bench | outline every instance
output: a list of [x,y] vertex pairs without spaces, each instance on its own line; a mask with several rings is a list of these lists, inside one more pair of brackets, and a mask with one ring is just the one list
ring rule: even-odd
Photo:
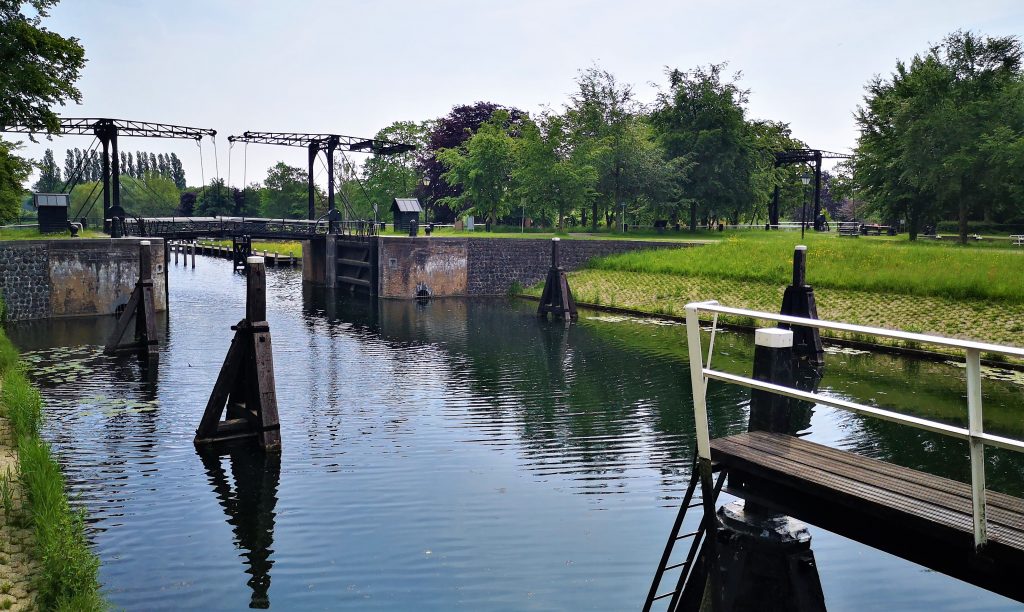
[[860,226],[859,222],[838,222],[837,224],[838,234],[841,236],[858,237],[860,234]]
[[865,235],[876,235],[880,236],[883,230],[888,231],[891,227],[886,225],[868,224],[862,224],[861,227],[861,232]]

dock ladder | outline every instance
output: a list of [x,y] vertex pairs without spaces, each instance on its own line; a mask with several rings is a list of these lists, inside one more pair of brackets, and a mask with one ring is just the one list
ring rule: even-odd
[[[713,521],[718,497],[726,477],[726,470],[708,463],[702,471],[700,462],[696,456],[692,466],[690,479],[644,605],[643,612],[649,612],[655,602],[671,597],[667,610],[671,612],[678,609],[681,597],[691,578],[700,572],[695,572],[698,566],[698,555],[706,538],[714,536],[714,529],[709,532],[708,527]],[[701,518],[695,531],[683,532],[687,511],[692,508],[701,508]],[[680,562],[672,562],[675,544],[688,539],[690,543],[685,559]],[[659,593],[665,574],[677,569],[681,570],[672,590]],[[699,482],[701,486],[701,497],[694,497]],[[711,477],[713,472],[719,472],[713,484]]]

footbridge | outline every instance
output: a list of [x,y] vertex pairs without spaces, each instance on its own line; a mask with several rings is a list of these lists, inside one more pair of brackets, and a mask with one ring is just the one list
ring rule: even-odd
[[[277,219],[242,217],[152,217],[148,218],[129,218],[124,221],[125,236],[156,237],[172,240],[183,240],[203,238],[236,238],[247,237],[253,239],[276,240],[311,240],[324,239],[332,228],[326,219],[313,220],[281,218]],[[367,237],[376,235],[377,225],[371,221],[334,221],[333,226],[334,234],[351,237]]]

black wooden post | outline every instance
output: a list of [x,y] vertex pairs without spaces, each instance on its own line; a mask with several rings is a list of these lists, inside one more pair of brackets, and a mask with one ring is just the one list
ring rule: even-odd
[[[247,287],[246,294],[246,317],[232,328],[236,332],[210,396],[194,440],[196,446],[235,439],[254,437],[265,450],[280,452],[281,442],[270,330],[266,318],[266,273],[264,257],[252,256],[246,260]],[[225,419],[221,421],[221,415],[226,413]]]
[[[153,291],[151,241],[144,240],[139,242],[139,279],[105,346],[105,351],[109,353],[122,350],[145,349],[148,354],[157,352],[157,341],[155,307]],[[122,340],[133,317],[135,321],[134,341],[123,345]]]
[[[794,387],[793,346],[794,331],[778,328],[763,328],[755,330],[755,343],[753,379],[789,387]],[[748,430],[789,433],[789,414],[790,398],[777,394],[754,389],[751,393],[751,403]]]
[[[813,288],[806,284],[806,256],[807,246],[797,245],[794,250],[793,265],[793,284],[786,288],[780,314],[811,319],[818,319]],[[813,365],[824,365],[824,353],[818,329],[804,326],[792,326],[780,322],[779,327],[783,329],[794,329],[793,349],[795,356]]]
[[541,297],[538,309],[538,315],[545,318],[549,314],[565,319],[574,320],[578,318],[577,308],[568,283],[565,270],[560,266],[560,239],[556,237],[552,239],[552,262]]

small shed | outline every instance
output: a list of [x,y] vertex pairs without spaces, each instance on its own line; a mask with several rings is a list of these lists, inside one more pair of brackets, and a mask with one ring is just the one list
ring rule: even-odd
[[408,231],[410,222],[414,221],[419,224],[422,208],[417,198],[395,198],[392,203],[391,210],[393,214],[394,227],[396,231]]
[[68,230],[69,194],[34,193],[33,198],[37,213],[40,233],[60,233]]

